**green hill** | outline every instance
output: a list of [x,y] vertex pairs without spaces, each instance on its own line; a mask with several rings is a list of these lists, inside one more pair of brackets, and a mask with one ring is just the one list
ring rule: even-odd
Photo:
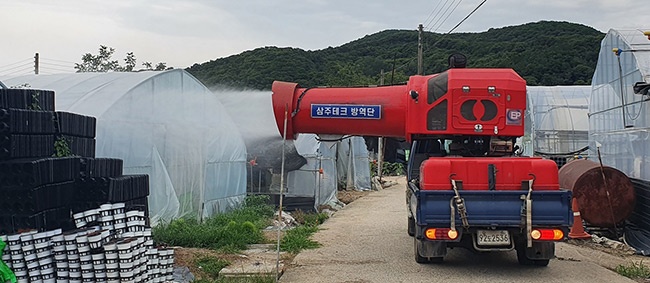
[[[296,82],[305,87],[315,86],[368,85],[379,84],[381,70],[385,72],[385,84],[404,82],[417,72],[417,30],[385,30],[348,43],[341,46],[312,51],[292,48],[265,47],[191,66],[187,70],[209,87],[219,85],[242,88],[268,90],[274,80]],[[448,35],[426,32],[423,38],[425,74],[436,73],[447,69],[447,57],[454,52],[465,54],[468,58],[468,67],[500,67],[513,68],[532,85],[556,85],[589,84],[596,66],[601,41],[606,35],[590,27],[575,23],[544,21],[489,30],[481,33],[453,33]]]

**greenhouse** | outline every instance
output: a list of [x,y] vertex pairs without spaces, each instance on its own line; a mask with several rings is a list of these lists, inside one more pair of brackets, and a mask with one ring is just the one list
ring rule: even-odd
[[239,131],[221,103],[214,94],[186,71],[178,69],[161,72],[132,72],[86,73],[47,75],[31,75],[2,79],[8,87],[26,85],[31,88],[55,90],[56,109],[97,117],[96,156],[124,159],[124,174],[150,174],[149,209],[152,223],[184,216],[205,218],[240,204],[246,194],[246,149]]
[[650,40],[643,32],[650,29],[628,30],[621,30],[611,29],[602,42],[597,66],[592,81],[592,91],[589,108],[589,136],[590,146],[594,149],[600,145],[600,150],[604,164],[617,168],[631,177],[650,181],[650,170],[648,166],[650,159],[650,107],[648,101],[650,97],[646,88],[644,93],[642,87],[635,89],[635,84],[642,86],[650,81]]
[[[286,140],[285,145],[285,164],[284,169],[285,195],[290,203],[295,200],[306,200],[301,208],[317,208],[322,205],[338,206],[337,191],[339,187],[357,190],[367,190],[371,189],[368,152],[363,138],[355,136],[343,138],[339,137],[318,136],[314,134],[300,134],[296,140]],[[249,166],[248,192],[252,194],[269,194],[273,197],[279,195],[282,167],[282,139],[277,128],[273,112],[270,92],[224,89],[214,89],[213,91],[223,104],[240,130],[247,147]]]
[[577,154],[582,154],[588,148],[588,109],[591,86],[527,86],[527,104],[524,143],[524,153],[528,156],[532,155],[553,156],[561,158],[571,157]]

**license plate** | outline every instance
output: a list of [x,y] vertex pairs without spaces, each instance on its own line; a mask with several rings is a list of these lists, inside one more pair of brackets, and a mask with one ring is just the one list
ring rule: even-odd
[[507,230],[479,230],[477,234],[477,244],[483,246],[497,246],[510,245],[510,236]]

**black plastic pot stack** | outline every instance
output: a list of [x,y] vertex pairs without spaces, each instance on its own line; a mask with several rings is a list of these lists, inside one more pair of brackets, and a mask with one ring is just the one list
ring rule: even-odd
[[[96,119],[92,117],[54,110],[54,91],[30,89],[0,89],[0,195],[0,235],[34,230],[39,231],[58,229],[65,231],[75,228],[70,214],[100,207],[100,205],[110,203],[125,203],[127,209],[137,209],[143,211],[148,215],[149,180],[147,175],[123,175],[123,161],[115,158],[95,158]],[[67,155],[72,157],[54,157]]]
[[[57,126],[57,118],[54,109],[54,92],[45,90],[23,89],[0,89],[0,192],[3,196],[0,200],[3,209],[0,212],[0,233],[7,233],[22,230],[39,230],[61,228],[71,228],[69,217],[69,200],[74,192],[74,183],[79,174],[79,157],[54,158],[56,138],[62,135]],[[94,118],[84,118],[94,124]]]
[[100,208],[79,212],[72,215],[77,229],[63,232],[61,229],[39,232],[32,231],[0,237],[7,243],[2,259],[15,272],[18,283],[29,282],[62,283],[103,282],[115,283],[124,282],[168,282],[173,279],[174,249],[155,246],[152,237],[152,229],[145,222],[144,212],[139,210],[125,210],[125,203],[115,203],[113,204],[103,204]]
[[148,208],[147,197],[149,194],[149,179],[148,175],[122,175],[122,160],[116,159],[81,159],[81,176],[75,187],[75,199],[72,209],[74,213],[95,208],[99,208],[102,204],[111,203],[125,203],[128,209],[137,209],[143,211],[148,215]]

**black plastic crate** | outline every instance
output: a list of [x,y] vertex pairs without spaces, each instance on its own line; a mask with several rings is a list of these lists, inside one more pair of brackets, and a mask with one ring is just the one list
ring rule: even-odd
[[4,160],[20,158],[46,157],[50,157],[54,155],[54,143],[55,139],[54,135],[31,135],[9,134],[0,134],[0,161]]
[[54,111],[55,107],[54,91],[33,89],[0,89],[0,108],[13,108],[31,110]]
[[[108,202],[108,198],[109,186],[110,179],[106,177],[82,177],[75,183],[75,208],[80,206],[77,204],[90,202],[97,203],[103,203]],[[82,209],[86,206],[81,206]]]
[[56,112],[56,126],[59,134],[65,135],[89,138],[94,138],[96,134],[96,117],[86,116],[78,114],[66,112]]
[[0,214],[0,234],[11,234],[24,231],[35,230],[41,231],[50,230],[61,228],[63,230],[69,230],[74,228],[71,216],[70,208],[57,208],[44,211],[34,214],[16,214],[10,215],[4,214]]
[[80,166],[80,159],[77,157],[66,157],[62,158],[45,158],[34,160],[16,160],[0,162],[0,190],[15,188],[31,189],[40,186],[48,184],[63,183],[74,180],[79,178]]
[[0,108],[0,133],[9,134],[55,134],[54,119],[54,112],[48,111],[27,110],[10,108],[8,109]]
[[149,180],[148,175],[124,175],[117,177],[89,177],[83,178],[76,184],[75,195],[76,202],[118,203],[149,196]]
[[111,182],[109,184],[109,191],[108,196],[110,202],[119,202],[137,199],[149,196],[149,175],[125,175],[119,177],[111,178]]
[[94,138],[89,138],[73,136],[69,136],[60,136],[57,138],[57,142],[65,141],[65,143],[70,151],[70,154],[81,157],[87,157],[91,158],[95,157],[96,142]]
[[80,167],[82,177],[115,177],[123,175],[123,160],[115,158],[82,158],[81,161],[81,169]]
[[72,204],[74,193],[74,182],[71,181],[62,183],[42,185],[34,188],[20,188],[22,187],[7,188],[2,191],[3,196],[0,200],[0,207],[3,207],[3,213],[29,215],[38,213],[46,210],[63,207],[68,207]]

